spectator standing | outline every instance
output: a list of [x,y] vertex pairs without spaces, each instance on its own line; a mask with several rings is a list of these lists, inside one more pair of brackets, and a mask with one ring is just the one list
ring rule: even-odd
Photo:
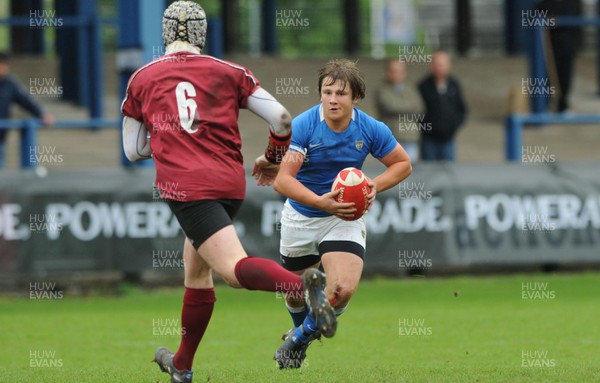
[[419,144],[420,130],[424,125],[420,123],[422,119],[420,114],[422,107],[421,101],[416,91],[405,82],[407,75],[406,63],[397,59],[392,59],[386,62],[386,81],[376,90],[376,106],[379,120],[386,124],[408,154],[412,162],[419,160]]
[[425,106],[424,124],[429,128],[421,130],[421,158],[425,161],[455,161],[455,148],[454,137],[464,122],[467,114],[467,108],[463,98],[461,88],[457,80],[450,75],[451,63],[449,55],[443,51],[438,51],[433,54],[430,69],[431,73],[419,83],[418,88]]
[[[549,30],[553,61],[558,79],[559,93],[557,111],[560,113],[567,111],[569,107],[568,102],[568,97],[571,87],[573,72],[577,51],[580,45],[581,39],[581,29],[578,27],[554,27]],[[546,17],[550,18],[560,16],[580,16],[582,8],[580,0],[543,0],[538,4],[537,9],[546,12]]]
[[[12,103],[16,103],[37,118],[41,119],[44,126],[51,126],[54,121],[53,116],[44,112],[42,108],[30,95],[27,90],[14,75],[10,73],[9,57],[7,53],[0,52],[0,119],[6,119],[10,118],[10,108]],[[7,129],[0,129],[0,169],[5,167]]]

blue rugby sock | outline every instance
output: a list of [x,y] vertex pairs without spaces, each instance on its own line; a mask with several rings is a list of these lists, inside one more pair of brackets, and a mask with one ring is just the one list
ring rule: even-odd
[[305,306],[299,308],[291,307],[286,303],[286,307],[288,310],[293,321],[294,325],[294,327],[298,327],[302,324],[308,313],[308,308]]
[[[293,314],[289,307],[288,308],[296,326],[296,328],[294,329],[292,341],[297,344],[302,344],[306,342],[309,336],[315,333],[318,329],[316,325],[313,320],[311,315],[308,315],[308,309],[305,310],[305,317],[301,325],[296,325],[295,319]],[[334,309],[336,317],[340,316],[347,310],[348,304],[344,308]]]
[[302,324],[294,329],[292,341],[297,344],[302,344],[306,343],[308,337],[317,331],[318,329],[316,325],[313,320],[311,315],[306,315],[306,316]]

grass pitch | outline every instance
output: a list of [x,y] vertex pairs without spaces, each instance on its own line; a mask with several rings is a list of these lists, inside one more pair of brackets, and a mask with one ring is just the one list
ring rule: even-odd
[[[600,302],[598,298],[600,273],[567,275],[518,275],[495,277],[420,278],[399,280],[379,279],[363,281],[348,310],[341,318],[336,337],[311,344],[305,364],[301,369],[280,371],[272,359],[282,333],[291,327],[291,321],[279,296],[275,294],[237,290],[217,285],[217,302],[211,323],[195,359],[195,382],[462,382],[600,382],[599,348],[600,344]],[[62,299],[42,300],[0,298],[0,382],[169,382],[168,376],[151,362],[155,348],[161,345],[177,349],[182,289],[145,292],[131,289],[119,297],[100,297],[80,298],[64,295]]]

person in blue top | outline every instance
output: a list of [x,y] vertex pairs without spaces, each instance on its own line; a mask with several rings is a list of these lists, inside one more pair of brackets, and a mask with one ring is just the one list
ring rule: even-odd
[[[371,154],[386,166],[385,171],[369,181],[372,191],[368,197],[369,207],[373,202],[377,193],[393,187],[410,175],[412,169],[409,157],[386,125],[356,108],[356,104],[365,97],[365,78],[354,62],[343,59],[329,61],[318,73],[318,87],[321,103],[300,114],[292,122],[292,140],[273,185],[275,190],[287,197],[281,217],[281,239],[280,243],[281,263],[286,269],[301,274],[306,268],[322,266],[326,274],[326,294],[337,316],[343,313],[358,285],[362,272],[366,246],[366,228],[363,218],[352,221],[347,220],[356,210],[353,203],[340,203],[335,200],[340,191],[331,192],[332,184],[337,174],[346,167],[361,168],[367,156]],[[321,335],[313,322],[302,297],[286,295],[286,305],[296,327],[283,336],[284,342],[274,355],[280,368],[299,368],[305,358],[308,344]]]

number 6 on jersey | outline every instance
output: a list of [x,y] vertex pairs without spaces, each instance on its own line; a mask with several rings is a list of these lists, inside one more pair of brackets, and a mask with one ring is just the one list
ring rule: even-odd
[[196,96],[196,91],[193,85],[189,82],[179,82],[175,90],[178,108],[180,123],[183,129],[189,133],[194,133],[198,131],[198,128],[192,129],[192,125],[194,121],[197,110],[197,103],[191,98]]

